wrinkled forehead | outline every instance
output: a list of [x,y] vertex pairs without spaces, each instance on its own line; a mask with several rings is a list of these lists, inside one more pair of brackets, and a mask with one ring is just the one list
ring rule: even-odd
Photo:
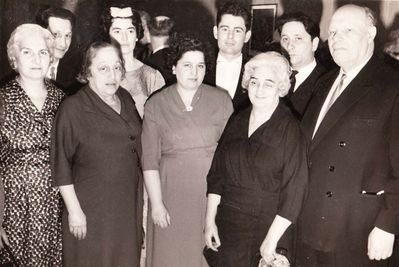
[[345,26],[350,27],[350,26],[357,27],[362,27],[366,28],[369,24],[365,10],[359,7],[345,7],[337,10],[332,17],[329,28],[338,26],[343,27]]

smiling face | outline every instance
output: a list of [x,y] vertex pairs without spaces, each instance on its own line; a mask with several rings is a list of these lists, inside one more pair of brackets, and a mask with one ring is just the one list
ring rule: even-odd
[[90,68],[90,74],[88,78],[89,84],[91,89],[101,96],[110,96],[114,95],[119,86],[122,76],[123,70],[121,61],[115,48],[111,47],[105,47],[98,50],[92,60]]
[[24,79],[42,79],[45,77],[49,67],[50,61],[50,53],[45,41],[42,36],[34,35],[32,36],[26,36],[19,42],[17,55],[15,59],[15,66],[20,75]]
[[244,19],[239,16],[235,16],[228,14],[222,15],[222,17],[218,26],[213,28],[214,36],[217,40],[219,51],[223,56],[228,57],[235,57],[240,55],[245,42],[249,42],[248,41],[251,35],[251,31],[247,31]]
[[184,53],[180,59],[177,62],[176,66],[173,66],[173,72],[176,76],[177,81],[177,85],[181,88],[187,90],[196,90],[201,84],[204,78],[206,69],[205,61],[203,53],[199,51],[189,51]]
[[266,107],[279,101],[280,94],[280,90],[278,88],[279,83],[278,76],[274,70],[269,66],[260,66],[255,68],[250,78],[248,86],[248,95],[251,102],[254,107]]
[[318,44],[319,40],[317,37],[312,40],[311,36],[306,30],[304,26],[301,22],[295,21],[291,21],[284,24],[281,31],[281,38],[280,42],[282,47],[287,51],[290,57],[290,61],[294,69],[299,69],[311,63],[314,59],[314,53],[317,49]]
[[365,11],[360,7],[351,5],[342,7],[336,11],[331,20],[329,28],[329,34],[328,41],[331,54],[335,62],[346,72],[347,72],[363,63],[366,59],[372,55],[374,48],[374,38],[376,34],[376,29],[367,17]]
[[68,19],[64,19],[55,17],[50,17],[48,21],[48,29],[53,35],[55,40],[54,55],[55,59],[59,59],[63,58],[65,54],[68,50],[70,46],[72,39],[72,27],[71,23]]
[[110,37],[111,37],[118,42],[121,47],[122,54],[126,54],[133,53],[136,43],[137,39],[137,35],[136,30],[132,22],[132,19],[128,18],[115,18],[110,28],[109,33]]

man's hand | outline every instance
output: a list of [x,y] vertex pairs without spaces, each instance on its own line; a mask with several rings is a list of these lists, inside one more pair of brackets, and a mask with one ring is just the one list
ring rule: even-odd
[[374,228],[370,233],[368,239],[368,255],[370,260],[382,260],[386,259],[392,255],[393,248],[394,242],[394,234],[392,234],[376,227],[374,227]]

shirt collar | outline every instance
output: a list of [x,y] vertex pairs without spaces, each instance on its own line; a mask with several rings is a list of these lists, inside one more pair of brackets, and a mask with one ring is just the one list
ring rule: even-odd
[[[344,73],[346,74],[346,78],[345,79],[347,84],[357,76],[358,74],[369,61],[371,59],[372,55],[370,55],[363,63],[354,68],[348,72]],[[339,76],[343,76],[342,75],[344,72],[342,68],[341,67]]]
[[152,54],[154,54],[159,51],[163,49],[168,47],[168,45],[163,45],[161,46],[156,49],[152,51]]
[[219,63],[224,62],[234,64],[240,64],[241,66],[242,60],[242,53],[236,58],[232,60],[229,60],[224,57],[219,53],[218,52],[217,63]]
[[305,66],[301,68],[296,70],[296,72],[297,70],[299,75],[306,75],[306,76],[310,74],[316,66],[317,64],[315,59],[313,59],[313,61]]

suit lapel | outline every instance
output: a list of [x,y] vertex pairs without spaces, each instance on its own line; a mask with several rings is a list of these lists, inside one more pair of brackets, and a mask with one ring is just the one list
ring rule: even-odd
[[338,123],[342,116],[366,94],[367,94],[372,87],[372,82],[370,68],[372,68],[372,59],[366,65],[359,73],[350,83],[344,91],[332,106],[325,116],[318,129],[313,139],[312,144],[312,149],[317,146],[317,145],[334,126]]

